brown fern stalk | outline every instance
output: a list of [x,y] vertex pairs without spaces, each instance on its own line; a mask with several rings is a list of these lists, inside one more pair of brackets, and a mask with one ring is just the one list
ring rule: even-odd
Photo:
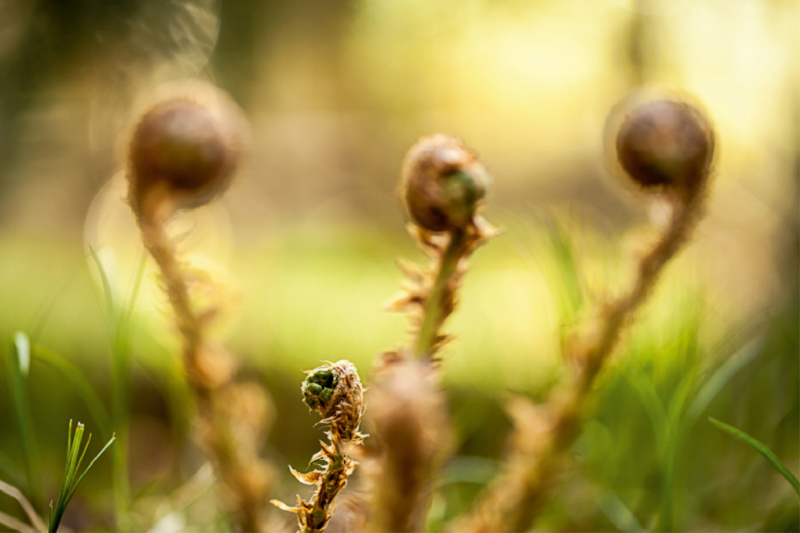
[[359,431],[363,407],[363,389],[355,367],[352,363],[344,360],[322,366],[308,372],[302,388],[305,403],[323,417],[322,423],[331,425],[327,433],[329,444],[321,442],[321,451],[312,457],[311,462],[322,461],[325,467],[303,474],[290,467],[292,474],[302,483],[315,486],[316,490],[309,502],[297,496],[297,507],[291,507],[277,500],[270,501],[280,509],[297,514],[299,531],[303,533],[318,533],[324,530],[334,513],[337,496],[342,492],[355,469],[356,463],[348,454],[349,448],[360,444],[364,436]]
[[453,531],[491,532],[527,530],[541,509],[577,435],[581,422],[589,412],[594,382],[618,344],[622,333],[636,312],[645,302],[665,266],[687,240],[702,213],[714,144],[711,126],[701,113],[686,103],[670,100],[655,100],[630,108],[617,137],[617,153],[622,167],[632,180],[643,189],[661,191],[671,209],[670,223],[649,251],[639,260],[633,282],[621,296],[607,303],[601,310],[599,333],[565,343],[564,356],[571,364],[572,378],[552,391],[546,404],[538,406],[523,398],[514,398],[509,409],[515,423],[511,453],[500,476],[489,488],[469,514],[455,524]]
[[206,334],[219,308],[213,305],[201,310],[193,305],[190,288],[195,284],[210,283],[201,272],[192,270],[179,261],[177,251],[167,232],[166,225],[179,209],[202,205],[224,191],[229,184],[237,163],[239,144],[238,132],[206,106],[187,98],[176,98],[156,105],[143,116],[130,142],[128,176],[129,184],[129,202],[136,216],[144,244],[159,267],[163,284],[174,312],[182,343],[183,361],[189,386],[196,400],[198,409],[198,434],[201,446],[212,458],[219,477],[226,487],[232,514],[239,530],[248,532],[261,530],[261,508],[272,481],[268,466],[259,459],[257,449],[265,427],[268,401],[261,389],[235,383],[236,365],[230,353],[222,346],[211,341]]
[[[269,469],[258,457],[257,448],[260,438],[249,440],[238,438],[242,431],[235,431],[234,425],[241,413],[232,412],[229,400],[240,393],[240,386],[234,383],[236,368],[231,356],[224,347],[212,345],[205,337],[204,332],[207,326],[191,305],[183,270],[175,257],[175,250],[158,226],[140,224],[146,247],[160,267],[164,285],[175,313],[178,329],[182,338],[184,366],[190,387],[197,403],[199,418],[199,436],[201,445],[214,461],[218,474],[228,489],[233,500],[232,505],[239,528],[244,532],[261,531],[261,508],[271,483]],[[262,425],[266,417],[266,408],[260,408],[264,412],[245,423],[245,427],[253,427],[258,435],[264,431],[257,427]],[[250,390],[251,401],[239,403],[245,405],[255,401],[267,404],[255,391]]]
[[449,236],[449,241],[444,249],[430,247],[437,251],[433,254],[433,260],[437,263],[432,270],[436,274],[434,283],[424,300],[423,317],[417,336],[414,348],[415,356],[420,357],[432,357],[435,349],[447,339],[438,333],[447,318],[454,309],[458,283],[463,271],[459,272],[459,264],[462,258],[466,259],[468,252],[464,246],[465,240],[465,233],[459,229],[454,229]]
[[388,306],[389,310],[405,312],[409,317],[413,331],[410,347],[382,354],[378,361],[375,383],[370,398],[370,427],[375,437],[371,451],[370,482],[372,497],[370,528],[376,531],[421,531],[424,527],[432,485],[431,480],[437,469],[448,441],[448,418],[445,398],[438,384],[437,366],[441,347],[451,339],[440,331],[456,306],[461,280],[466,272],[468,257],[496,232],[478,213],[492,179],[475,152],[455,137],[439,134],[420,139],[409,151],[405,159],[401,182],[401,191],[406,209],[412,221],[408,228],[412,237],[431,260],[430,266],[423,267],[406,262],[398,263],[405,276],[402,292]]
[[437,385],[437,378],[430,362],[406,356],[393,362],[390,370],[376,377],[369,399],[369,407],[372,454],[364,464],[369,474],[367,488],[372,497],[369,531],[400,532],[423,531],[432,488],[431,481],[449,441],[449,423],[445,396]]

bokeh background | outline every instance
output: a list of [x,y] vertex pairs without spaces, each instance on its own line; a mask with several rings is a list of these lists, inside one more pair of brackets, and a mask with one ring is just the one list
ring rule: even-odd
[[[395,258],[423,259],[404,232],[405,217],[395,190],[403,154],[417,138],[432,132],[455,133],[480,152],[496,182],[485,216],[506,231],[474,256],[450,330],[459,338],[445,353],[444,382],[450,400],[456,439],[431,511],[429,527],[436,531],[465,509],[497,470],[510,424],[501,406],[511,393],[542,397],[562,373],[558,346],[567,326],[583,323],[600,297],[622,287],[663,210],[615,177],[606,152],[606,118],[615,103],[641,86],[679,91],[703,105],[716,126],[718,150],[708,212],[687,249],[674,261],[599,385],[597,409],[574,448],[574,459],[538,526],[542,530],[799,530],[798,501],[790,487],[756,452],[707,423],[710,415],[746,431],[770,447],[795,473],[800,469],[798,334],[798,197],[800,176],[800,2],[793,0],[298,0],[288,1],[0,0],[0,337],[4,354],[0,392],[0,478],[22,488],[43,513],[61,481],[65,429],[72,417],[103,437],[79,390],[36,347],[73,364],[110,407],[114,393],[114,309],[128,309],[143,251],[124,198],[124,142],[137,110],[162,84],[197,78],[224,88],[241,107],[251,126],[249,161],[225,199],[179,221],[187,231],[182,248],[193,263],[209,269],[228,293],[224,335],[244,363],[246,375],[267,385],[276,409],[265,453],[282,469],[275,495],[289,501],[304,491],[282,468],[305,466],[321,433],[299,397],[302,372],[324,360],[351,359],[368,383],[374,355],[406,341],[406,319],[381,310],[400,282]],[[132,312],[129,438],[130,528],[201,531],[227,527],[216,516],[213,491],[203,491],[179,505],[169,496],[200,468],[203,459],[191,442],[191,406],[181,380],[169,315],[149,264]],[[64,519],[72,529],[108,530],[116,524],[110,459],[104,458],[87,478]],[[26,465],[32,451],[19,422],[9,383],[16,331],[30,335],[35,352],[24,381],[36,451],[33,472]],[[0,494],[0,510],[21,517],[15,502]],[[98,260],[109,282],[112,304],[101,286]]]

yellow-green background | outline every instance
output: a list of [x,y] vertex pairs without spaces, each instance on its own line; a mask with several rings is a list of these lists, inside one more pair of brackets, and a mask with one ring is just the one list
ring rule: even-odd
[[[798,530],[798,501],[788,484],[757,453],[707,423],[709,415],[752,433],[798,473],[798,187],[800,163],[800,8],[796,0],[711,0],[438,0],[156,1],[6,0],[0,4],[0,337],[7,352],[15,332],[38,333],[37,342],[74,363],[111,406],[109,316],[89,246],[98,250],[119,306],[127,305],[141,248],[123,197],[124,140],[135,106],[161,83],[193,77],[213,82],[233,95],[250,123],[250,157],[227,197],[180,222],[195,229],[184,250],[229,290],[223,329],[249,376],[268,385],[277,415],[264,451],[280,468],[279,498],[305,493],[283,466],[304,467],[321,433],[299,398],[300,373],[324,360],[351,359],[368,383],[374,355],[406,341],[406,320],[381,309],[400,284],[395,258],[424,259],[404,232],[405,219],[395,190],[404,151],[421,135],[440,131],[458,135],[479,152],[496,180],[485,216],[506,231],[475,254],[449,329],[459,338],[446,352],[444,371],[460,459],[447,463],[444,487],[431,509],[432,530],[465,509],[498,464],[509,427],[501,405],[511,392],[541,398],[560,374],[558,350],[572,282],[583,288],[586,321],[597,301],[623,287],[661,215],[657,207],[612,176],[604,149],[606,116],[613,105],[643,83],[685,92],[703,105],[716,126],[718,149],[707,214],[686,250],[673,262],[599,384],[597,414],[588,422],[539,528],[553,530],[610,530],[664,525],[664,512],[681,531]],[[150,265],[133,315],[130,440],[135,529],[150,529],[158,504],[203,463],[190,438],[190,412],[180,381],[169,317]],[[73,417],[93,427],[93,419],[69,382],[34,357],[26,382],[41,469],[38,509],[58,493],[67,421]],[[75,530],[109,530],[115,522],[109,458],[103,458],[76,495],[64,523]],[[24,449],[5,376],[0,387],[0,477],[32,492],[24,472]],[[686,412],[711,375],[732,356],[746,362],[690,424]],[[180,514],[187,530],[212,530],[225,525],[208,517],[212,492]],[[561,227],[580,265],[576,279],[553,251],[551,227]],[[664,436],[680,427],[686,437],[673,449]],[[0,510],[21,516],[13,501],[0,494]]]

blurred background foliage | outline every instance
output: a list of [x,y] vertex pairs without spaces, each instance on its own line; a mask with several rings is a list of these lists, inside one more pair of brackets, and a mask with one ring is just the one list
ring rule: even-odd
[[[459,339],[446,353],[444,376],[456,432],[454,459],[447,462],[428,522],[435,531],[464,510],[497,469],[509,423],[501,407],[511,391],[541,397],[560,374],[559,343],[567,328],[584,323],[599,296],[620,286],[659,212],[610,176],[604,145],[604,119],[617,100],[644,83],[687,90],[705,105],[717,128],[718,152],[709,209],[690,246],[673,263],[600,383],[596,411],[574,448],[574,457],[538,527],[545,530],[799,530],[798,501],[790,487],[759,454],[706,422],[709,415],[750,433],[773,450],[796,473],[800,468],[798,333],[798,189],[800,174],[800,3],[795,0],[293,0],[113,0],[0,0],[0,337],[7,356],[16,330],[31,335],[35,352],[25,381],[38,457],[32,476],[27,473],[10,383],[13,357],[3,358],[0,398],[0,478],[20,487],[41,508],[57,493],[67,421],[73,417],[103,435],[79,391],[35,347],[49,350],[79,368],[103,402],[111,403],[112,321],[90,249],[96,250],[118,309],[127,307],[142,252],[130,213],[122,200],[125,139],[138,104],[161,83],[191,77],[209,80],[231,93],[251,121],[251,158],[226,199],[178,221],[190,233],[181,246],[194,263],[210,269],[230,291],[225,332],[251,377],[268,385],[275,407],[274,425],[264,451],[278,465],[302,466],[317,446],[315,420],[299,399],[300,372],[324,360],[351,359],[368,382],[372,358],[405,340],[405,319],[380,310],[401,279],[393,260],[421,257],[403,232],[404,216],[395,193],[403,153],[420,135],[440,131],[457,134],[478,150],[497,180],[486,216],[506,232],[475,255],[451,329]],[[168,314],[149,264],[132,315],[129,429],[133,528],[218,530],[213,491],[200,491],[183,512],[169,495],[197,472],[203,458],[190,439],[192,409],[183,386]],[[115,524],[110,461],[103,458],[76,495],[63,523],[75,530],[107,530]],[[276,496],[291,500],[300,487],[283,470]],[[0,496],[0,510],[20,517],[16,503]]]

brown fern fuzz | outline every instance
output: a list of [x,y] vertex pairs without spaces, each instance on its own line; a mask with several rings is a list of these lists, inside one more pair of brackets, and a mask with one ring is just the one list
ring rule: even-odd
[[668,99],[660,99],[642,103],[629,110],[619,130],[616,141],[617,152],[620,164],[634,182],[646,189],[655,188],[675,189],[689,196],[700,190],[707,177],[713,154],[714,144],[713,131],[707,118],[697,109],[687,103]]
[[462,230],[471,224],[477,209],[484,198],[493,179],[480,161],[476,152],[468,147],[458,138],[443,134],[437,134],[421,138],[408,152],[404,162],[401,184],[403,199],[409,214],[418,225],[431,232]]
[[370,471],[371,497],[371,531],[411,532],[424,530],[426,517],[430,504],[432,480],[446,454],[450,436],[447,400],[437,381],[434,368],[428,361],[415,359],[406,353],[385,353],[382,362],[388,365],[376,377],[369,401],[370,432],[376,437],[370,440],[372,455],[364,469]]
[[304,402],[312,409],[316,410],[323,419],[323,423],[330,423],[333,433],[337,435],[337,439],[343,441],[360,441],[362,437],[358,432],[363,406],[363,389],[355,366],[348,361],[343,360],[336,363],[322,366],[307,372],[308,376],[301,387],[304,397]]

